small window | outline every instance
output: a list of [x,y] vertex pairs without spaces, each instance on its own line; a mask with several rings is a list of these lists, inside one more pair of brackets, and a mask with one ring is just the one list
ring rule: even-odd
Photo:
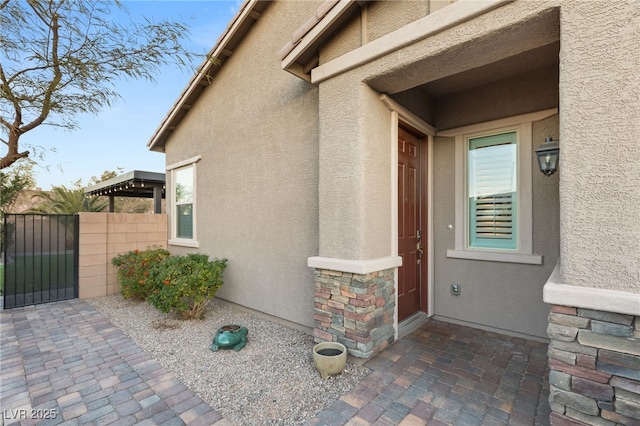
[[171,205],[170,212],[170,217],[171,237],[168,244],[192,247],[198,247],[196,227],[196,164],[200,157],[196,157],[167,167],[170,176],[171,188],[170,201]]
[[175,170],[175,185],[176,229],[176,238],[193,239],[193,165],[185,167]]
[[472,248],[517,249],[517,189],[518,185],[517,154],[517,132],[513,131],[499,134],[469,138],[468,143],[467,163],[468,167],[468,180],[467,185],[468,201],[469,237],[468,246]]

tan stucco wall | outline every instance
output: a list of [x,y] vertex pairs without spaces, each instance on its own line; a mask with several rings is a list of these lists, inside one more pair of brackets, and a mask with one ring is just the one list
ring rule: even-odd
[[167,247],[167,216],[163,214],[90,213],[84,212],[79,214],[80,218],[79,233],[79,298],[90,298],[118,294],[120,290],[116,275],[116,269],[110,262],[116,255],[134,250],[144,250],[150,247]]
[[[373,183],[365,184],[364,175],[367,164],[360,164],[359,153],[364,149],[390,152],[391,114],[374,95],[360,96],[363,92],[398,94],[395,99],[402,100],[404,91],[423,83],[499,60],[526,50],[556,42],[558,38],[557,13],[548,9],[555,3],[542,4],[525,1],[521,7],[510,5],[492,11],[490,16],[480,16],[463,28],[456,27],[400,49],[320,83],[320,242],[320,256],[350,259],[369,259],[392,255],[390,234],[385,234],[391,227],[391,208],[364,211],[364,193],[355,188],[369,188]],[[509,99],[506,107],[488,108],[475,104],[472,109],[459,101],[443,98],[441,107],[445,117],[449,117],[447,124],[459,123],[473,111],[475,119],[482,121],[478,114],[497,109],[503,117],[519,113],[528,108],[537,109],[539,105],[524,101],[517,110]],[[418,99],[413,106],[408,102],[402,104],[416,110],[415,115],[437,117],[436,102],[430,102],[425,95],[425,104],[422,108]],[[381,176],[380,182],[390,182],[390,161],[375,172]],[[390,194],[384,186],[376,196],[390,205]],[[363,130],[368,127],[380,130],[374,135]],[[333,201],[341,207],[327,208],[328,201]],[[506,45],[511,40],[514,45],[496,50],[497,45]],[[457,48],[449,48],[465,44],[464,56]],[[527,82],[538,81],[538,77],[529,77]],[[557,92],[546,90],[545,97]],[[367,239],[355,238],[360,235],[367,235]],[[513,21],[524,22],[514,27]],[[333,66],[331,61],[320,66]],[[372,138],[365,141],[364,134]],[[371,226],[382,224],[383,228]]]
[[[451,234],[438,228],[449,223],[453,211],[452,144],[439,138],[434,145],[435,309],[438,315],[537,336],[544,335],[546,310],[540,291],[562,249],[562,280],[566,284],[637,292],[640,275],[640,146],[634,138],[639,132],[638,95],[638,2],[579,2],[555,0],[517,0],[376,57],[368,57],[368,50],[360,50],[362,30],[358,15],[321,50],[321,60],[311,77],[320,76],[318,89],[281,70],[276,53],[320,3],[290,2],[272,4],[166,144],[167,165],[199,155],[197,219],[199,248],[170,247],[173,252],[199,251],[231,260],[220,297],[305,325],[312,325],[313,275],[305,260],[311,256],[363,261],[393,255],[392,226],[392,113],[379,101],[378,93],[386,93],[441,129],[558,106],[561,150],[560,173],[546,179],[536,171],[533,177],[534,252],[545,256],[542,266],[446,259],[444,255],[452,245]],[[560,41],[560,67],[535,70],[533,64],[526,74],[440,98],[420,100],[415,93],[405,92],[422,84],[498,62],[528,50],[549,46]],[[447,291],[453,279],[463,284],[463,294],[454,300]],[[492,97],[504,103],[488,107],[482,101]],[[373,22],[384,14],[369,13]],[[498,297],[502,310],[493,312]],[[349,59],[358,65],[344,68]],[[291,300],[302,301],[292,310]],[[446,16],[447,7],[442,7],[439,16]],[[541,142],[534,137],[533,149]]]
[[560,88],[561,98],[561,163],[560,174],[562,282],[573,286],[590,287],[640,293],[640,144],[637,139],[640,131],[640,4],[636,1],[617,1],[569,2],[563,6],[561,16],[562,36]]
[[[551,108],[558,107],[558,67],[544,68],[435,99],[420,95],[420,91],[406,92],[412,80],[414,85],[461,71],[557,41],[557,12],[540,10],[529,4],[524,9],[496,10],[493,17],[481,17],[477,27],[455,28],[446,34],[440,34],[320,82],[320,256],[348,259],[373,259],[393,255],[391,196],[391,161],[392,113],[381,105],[378,90],[382,89],[410,111],[441,128],[449,128]],[[546,334],[548,307],[543,303],[542,288],[557,262],[559,249],[559,228],[558,175],[546,179],[536,169],[533,175],[533,223],[534,231],[533,252],[543,256],[543,266],[446,258],[446,250],[454,248],[454,233],[446,228],[454,222],[454,168],[453,143],[438,138],[434,146],[433,162],[434,254],[434,312],[438,317],[543,338]],[[514,46],[496,50],[495,46],[510,39],[514,32],[520,34]],[[535,32],[526,24],[506,30],[500,27],[511,27],[511,19],[534,22]],[[448,53],[448,46],[469,43],[463,56],[460,52]],[[536,124],[532,149],[537,148],[544,138]],[[462,296],[451,296],[450,285],[455,282],[463,286]],[[374,165],[364,160],[369,154],[380,155],[380,161]],[[557,136],[558,116],[544,124],[544,128],[553,125]],[[369,209],[371,193],[382,208]],[[484,43],[475,43],[475,36],[485,33]]]
[[412,22],[429,14],[430,6],[431,1],[395,1],[389,2],[381,1],[366,3],[366,37],[367,41],[371,41],[398,29]]
[[[441,129],[547,108],[554,105],[559,106],[561,151],[559,185],[562,225],[558,231],[562,248],[561,281],[565,284],[638,293],[640,289],[640,147],[635,138],[640,129],[640,91],[638,82],[640,10],[637,2],[522,1],[511,2],[461,24],[381,55],[372,55],[366,46],[334,59],[327,55],[311,77],[319,82],[321,100],[321,129],[331,129],[339,122],[328,111],[364,111],[377,106],[358,103],[356,94],[364,81],[377,91],[394,95],[396,100],[409,96],[405,91],[421,84],[499,61],[522,52],[560,42],[559,73],[555,66],[532,71],[528,73],[433,101],[431,106],[415,112],[422,117],[432,116],[432,123]],[[546,258],[543,272],[521,269],[518,274],[512,266],[500,265],[501,292],[524,271],[535,284],[537,301],[541,301],[540,287],[542,275],[550,276],[551,257]],[[321,228],[331,231],[328,235],[321,231],[321,240],[339,240],[356,227],[367,233],[377,232],[360,217],[360,222],[348,221],[349,225]],[[488,267],[489,263],[466,262],[466,266],[447,264],[446,269],[457,269],[468,278]],[[372,125],[364,112],[349,112],[349,119],[360,126]],[[499,94],[503,103],[484,108],[485,100]],[[540,336],[544,321],[528,326],[529,332]],[[534,225],[534,232],[558,243],[541,230],[539,219]],[[364,247],[350,247],[351,256],[368,251]],[[542,318],[543,303],[536,303],[536,318]],[[344,188],[331,195],[339,199],[350,189]],[[510,300],[532,294],[511,292]],[[546,198],[533,202],[537,209],[547,203]],[[337,135],[328,136],[322,133],[321,145]],[[327,183],[321,166],[320,188]],[[488,301],[478,304],[482,311],[490,305]],[[321,209],[321,224],[326,219]],[[384,223],[389,217],[374,221]],[[534,148],[540,144],[534,138]],[[355,212],[349,218],[359,218]]]
[[388,110],[379,100],[377,93],[364,84],[358,84],[354,90],[349,86],[350,80],[337,78],[322,87],[320,103],[320,166],[321,172],[319,189],[320,221],[320,244],[319,255],[324,257],[354,260],[365,260],[389,256],[391,248],[391,173],[390,166],[391,152],[389,141],[391,134],[391,118]]
[[431,1],[380,1],[363,3],[360,11],[352,16],[350,20],[323,45],[320,50],[320,62],[323,63],[340,56],[367,43],[402,27],[424,16],[428,15]]
[[271,4],[227,62],[166,144],[166,161],[168,165],[199,155],[203,158],[197,163],[197,203],[196,207],[198,248],[169,246],[172,253],[200,252],[230,260],[224,275],[224,285],[218,293],[218,297],[306,326],[313,326],[313,303],[314,285],[313,270],[307,267],[307,258],[318,253],[318,88],[282,70],[277,53],[305,18],[312,15],[320,2],[288,2]]

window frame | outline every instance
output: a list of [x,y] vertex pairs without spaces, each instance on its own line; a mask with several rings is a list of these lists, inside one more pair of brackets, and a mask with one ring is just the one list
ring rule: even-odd
[[[455,221],[453,226],[455,233],[455,242],[454,249],[448,249],[446,255],[449,258],[515,263],[542,265],[543,255],[533,254],[533,232],[532,179],[533,165],[532,132],[533,123],[558,113],[556,108],[542,111],[441,131],[436,135],[455,138]],[[517,173],[516,220],[516,247],[512,249],[470,247],[469,240],[470,229],[468,198],[468,139],[509,132],[516,131]]]
[[[520,135],[518,127],[494,132],[484,132],[477,134],[464,135],[465,163],[465,225],[467,229],[465,241],[465,249],[477,250],[478,249],[484,249],[515,252],[518,249],[519,239],[520,217],[519,219],[520,189],[519,184],[521,179],[520,174]],[[470,192],[472,188],[470,184],[471,179],[470,172],[472,166],[471,161],[472,141],[486,138],[497,137],[501,137],[506,135],[515,135],[515,141],[508,144],[515,145],[515,160],[516,176],[515,199],[511,199],[511,226],[510,228],[511,238],[488,238],[484,239],[473,235],[477,228],[477,220],[474,225],[474,220],[478,216],[477,209],[472,214],[472,208]],[[492,144],[490,146],[495,147],[500,145]],[[480,164],[476,163],[476,167]]]
[[[197,237],[197,163],[201,160],[201,155],[166,166],[166,170],[170,177],[170,194],[169,205],[170,237],[168,243],[169,245],[199,248],[199,243]],[[176,172],[191,167],[193,170],[193,178],[192,211],[192,238],[181,238],[177,237],[177,222],[176,209],[178,205],[176,194]]]

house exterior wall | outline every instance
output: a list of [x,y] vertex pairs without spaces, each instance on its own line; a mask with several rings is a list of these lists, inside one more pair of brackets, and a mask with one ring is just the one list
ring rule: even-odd
[[560,88],[561,155],[560,180],[561,226],[561,264],[544,287],[544,300],[552,306],[547,333],[551,339],[549,354],[551,419],[553,424],[566,424],[575,420],[590,424],[635,424],[640,422],[640,334],[638,328],[640,313],[640,148],[636,136],[640,130],[640,47],[639,43],[640,5],[636,2],[566,2],[561,13],[562,38]]
[[290,37],[301,17],[310,16],[320,2],[275,2],[269,6],[216,76],[166,143],[166,163],[170,165],[195,156],[202,156],[196,167],[196,221],[198,248],[192,248],[169,245],[171,253],[200,252],[230,260],[224,278],[225,283],[216,296],[308,327],[313,325],[314,272],[307,267],[307,258],[318,252],[318,91],[314,86],[282,71],[276,54]]
[[421,17],[428,15],[431,2],[401,1],[383,2],[370,2],[361,4],[361,13],[354,15],[347,24],[324,44],[321,49],[319,59],[321,63],[329,61],[399,28]]
[[[448,128],[531,112],[558,106],[558,68],[549,67],[434,99],[415,91],[409,95],[405,82],[414,78],[414,87],[432,78],[424,70],[439,73],[438,78],[464,71],[468,67],[478,66],[490,55],[497,61],[524,50],[557,42],[558,30],[545,31],[558,21],[550,14],[540,19],[541,12],[528,3],[524,10],[514,8],[501,17],[499,8],[491,12],[500,16],[497,20],[482,16],[476,32],[473,24],[414,43],[320,82],[320,256],[354,261],[373,260],[397,256],[393,202],[393,150],[397,148],[392,135],[397,122],[378,97],[380,93],[387,93],[411,111],[440,128]],[[447,319],[540,338],[546,337],[546,319],[549,308],[542,302],[542,287],[555,266],[558,255],[558,176],[543,181],[541,174],[534,176],[534,202],[540,205],[532,214],[535,232],[545,236],[534,242],[534,253],[543,255],[544,265],[526,265],[446,258],[447,250],[453,248],[453,235],[446,225],[454,223],[454,171],[453,144],[439,138],[435,143],[433,156],[434,256],[434,313]],[[505,31],[499,28],[509,23],[509,19],[536,20],[536,31],[530,33],[521,28],[521,43],[506,52],[495,51],[493,37],[500,39],[513,31]],[[444,64],[437,59],[452,46],[467,43],[466,38],[474,46],[453,62],[451,58]],[[463,285],[463,295],[456,297],[450,295],[450,286],[453,281]],[[553,127],[558,134],[558,116],[553,121],[540,124]],[[478,34],[485,37],[487,47],[473,41]],[[531,148],[537,148],[545,137],[538,134]],[[331,67],[332,60],[319,65]],[[347,28],[344,33],[352,35],[352,29]],[[543,131],[536,125],[533,133]]]
[[[614,2],[570,2],[562,9],[561,102],[567,107],[562,110],[561,148],[563,153],[561,203],[563,210],[561,221],[562,282],[569,285],[640,293],[640,147],[635,136],[640,130],[640,83],[637,78],[640,67],[640,7],[637,2],[612,1]],[[608,159],[603,171],[602,159]]]
[[[427,78],[438,78],[498,60],[524,49],[535,47],[557,41],[558,34],[551,18],[536,26],[537,32],[530,34],[522,27],[517,30],[523,34],[527,34],[525,46],[520,45],[513,47],[513,52],[494,49],[496,42],[479,44],[478,49],[469,51],[463,58],[458,54],[452,53],[458,58],[455,62],[449,57],[445,63],[438,60],[451,47],[494,32],[500,35],[496,37],[504,42],[515,32],[499,29],[512,19],[535,20],[545,8],[531,2],[524,2],[524,9],[513,8],[498,19],[485,18],[464,28],[455,27],[445,34],[439,33],[427,39],[418,41],[403,48],[320,82],[320,126],[321,162],[323,145],[338,149],[346,169],[349,161],[357,163],[360,149],[390,152],[391,147],[389,142],[392,124],[391,113],[381,106],[374,93],[399,93],[424,83]],[[381,218],[365,224],[362,204],[354,207],[346,205],[346,197],[338,203],[354,211],[346,213],[349,220],[340,225],[335,212],[326,208],[322,198],[320,221],[335,222],[336,226],[325,228],[327,232],[321,231],[321,241],[345,241],[341,246],[354,246],[350,248],[324,250],[329,255],[333,253],[346,259],[368,259],[392,255],[390,242],[382,242],[382,249],[374,249],[362,239],[346,237],[359,227],[364,234],[379,233],[381,228],[374,228],[373,224],[391,227],[391,208],[378,211]],[[330,188],[339,186],[338,177],[322,173],[326,162],[320,165],[321,195],[323,186]],[[329,70],[345,57],[354,56],[356,61],[359,53],[357,49],[337,59],[320,64],[318,69]],[[388,173],[380,182],[390,182],[390,161],[377,173]],[[364,140],[365,130],[369,126],[379,130],[368,140]],[[388,201],[386,190],[383,186],[377,198],[384,198]],[[363,179],[357,170],[348,171],[354,175],[354,180]],[[335,174],[343,176],[346,170]],[[350,191],[340,187],[337,191]],[[427,106],[424,111],[428,112],[432,108]],[[337,141],[349,141],[343,145]],[[473,25],[479,25],[476,32]],[[357,193],[356,198],[365,195]],[[324,217],[329,213],[334,217]]]
[[[556,265],[559,255],[559,226],[558,175],[546,177],[537,170],[533,170],[533,215],[534,239],[533,252],[543,256],[543,265],[492,262],[450,258],[446,254],[447,250],[454,248],[455,230],[447,227],[455,224],[455,202],[452,196],[455,192],[455,156],[453,138],[437,137],[434,146],[434,230],[435,246],[434,273],[434,297],[435,315],[443,320],[464,323],[539,338],[546,338],[548,307],[543,301],[542,294],[544,284]],[[545,129],[558,129],[558,115],[533,123],[533,135],[541,135]],[[453,283],[461,285],[461,295],[453,295],[450,288]]]
[[[332,310],[341,302],[344,313],[353,308],[350,295],[326,293],[329,276],[371,281],[377,273],[387,277],[398,264],[394,213],[394,154],[398,115],[381,103],[379,94],[388,94],[405,108],[441,130],[557,107],[560,114],[534,125],[533,150],[540,145],[544,127],[555,127],[560,140],[560,171],[549,179],[532,171],[532,251],[543,256],[542,265],[516,264],[445,257],[454,240],[448,228],[454,214],[454,150],[450,139],[437,137],[433,147],[434,214],[433,313],[448,319],[531,336],[553,336],[547,324],[548,305],[591,309],[637,317],[640,298],[640,147],[630,135],[638,134],[639,7],[636,1],[580,2],[557,0],[488,0],[483,2],[435,0],[431,2],[378,2],[356,14],[320,48],[320,63],[311,71],[312,86],[281,71],[275,53],[319,3],[274,2],[214,79],[213,90],[206,90],[165,146],[168,165],[196,156],[202,156],[197,168],[198,251],[231,259],[221,297],[307,326],[314,316],[317,338],[343,339]],[[437,97],[419,96],[419,86],[505,62],[524,52],[560,45],[559,65],[540,67],[529,65],[525,72],[490,84],[479,83],[453,94]],[[395,295],[387,291],[369,320],[384,327],[366,331],[380,342],[390,341],[386,319]],[[368,356],[381,348],[356,339],[355,349]],[[290,300],[308,300],[315,296],[316,311],[309,304],[291,309]],[[453,281],[462,284],[462,296],[452,297],[448,288]],[[567,405],[556,401],[556,414],[572,417]],[[552,281],[547,281],[559,257],[561,261]],[[597,297],[573,297],[583,289]],[[178,252],[197,250],[175,246],[170,250]],[[637,331],[629,339],[637,345]]]
[[319,257],[355,260],[364,260],[380,258],[391,254],[391,158],[389,139],[391,135],[391,122],[388,109],[379,101],[378,94],[366,85],[358,84],[353,88],[350,80],[337,78],[322,86],[320,100],[320,170],[319,192],[320,204],[320,236]]
[[573,424],[575,420],[591,425],[634,425],[640,423],[640,343],[640,317],[597,310],[557,305],[551,305],[548,333],[551,340],[548,352],[550,372],[549,378],[550,390],[551,422],[555,425]]
[[[555,424],[635,424],[640,418],[640,342],[637,329],[640,306],[640,148],[636,141],[640,123],[640,87],[638,77],[640,50],[638,39],[640,9],[637,2],[514,1],[501,3],[499,7],[437,31],[417,41],[404,44],[397,39],[410,40],[413,34],[395,34],[321,63],[312,73],[312,80],[320,86],[320,97],[330,99],[340,91],[347,104],[341,107],[360,111],[355,118],[366,122],[363,105],[349,102],[357,98],[348,93],[362,90],[358,83],[367,83],[371,90],[394,95],[430,81],[499,61],[521,52],[560,41],[558,92],[560,155],[559,174],[545,181],[541,175],[533,176],[534,252],[544,253],[543,267],[444,259],[442,250],[453,241],[437,228],[446,223],[443,217],[436,217],[435,312],[478,324],[489,321],[493,327],[550,337],[551,422]],[[437,139],[434,148],[434,205],[436,216],[451,214],[451,161],[453,153],[448,140]],[[449,100],[436,100],[432,111],[437,128],[460,125],[462,119],[477,123],[490,119],[491,114],[517,113],[519,107],[538,109],[540,105],[503,105],[503,111],[479,110],[472,104],[449,108]],[[457,310],[446,290],[452,273],[469,282],[485,284],[485,292],[471,290],[470,302]],[[444,22],[452,10],[462,13],[461,2],[439,9]],[[534,103],[548,99],[549,92],[529,88]],[[546,321],[542,315],[547,309],[541,298],[553,308]],[[475,88],[477,98],[483,98],[484,86]],[[501,309],[496,309],[490,297],[501,300]],[[561,262],[551,273],[559,250]],[[321,108],[321,113],[333,110],[328,103]],[[361,221],[364,232],[375,232]]]
[[366,30],[366,41],[368,42],[379,38],[391,32],[399,29],[412,22],[429,14],[432,1],[422,1],[418,2],[412,1],[405,1],[401,2],[371,2],[366,5],[366,20],[365,24]]

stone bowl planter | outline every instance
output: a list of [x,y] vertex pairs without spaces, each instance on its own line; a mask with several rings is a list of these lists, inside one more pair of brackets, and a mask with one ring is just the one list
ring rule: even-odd
[[345,368],[347,357],[347,350],[345,346],[340,343],[334,342],[323,342],[314,346],[313,353],[314,364],[323,379],[331,375],[337,375],[342,373]]

